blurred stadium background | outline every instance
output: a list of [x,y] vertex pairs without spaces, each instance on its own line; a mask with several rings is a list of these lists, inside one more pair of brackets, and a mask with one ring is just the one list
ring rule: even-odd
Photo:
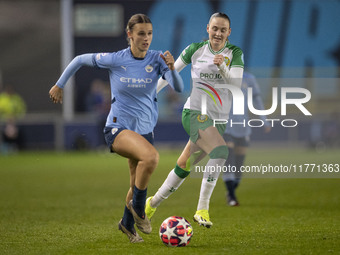
[[[211,14],[218,11],[227,13],[231,19],[232,32],[230,42],[239,46],[244,50],[246,69],[256,75],[261,88],[266,108],[270,108],[272,101],[271,87],[299,86],[310,90],[313,98],[305,105],[313,116],[305,116],[294,108],[288,108],[288,116],[280,116],[280,107],[269,117],[274,119],[293,118],[300,122],[296,128],[283,128],[279,125],[275,126],[270,134],[265,135],[261,128],[254,128],[252,139],[254,143],[278,146],[285,144],[294,145],[308,145],[335,146],[339,145],[340,107],[340,31],[338,27],[340,23],[340,2],[332,0],[274,0],[146,0],[122,0],[118,1],[102,0],[0,0],[0,91],[10,84],[26,103],[27,110],[25,115],[17,121],[23,136],[23,148],[31,150],[44,149],[57,150],[86,148],[94,149],[103,145],[102,129],[104,118],[108,110],[107,97],[109,92],[107,71],[87,68],[81,69],[68,87],[68,95],[63,106],[51,104],[48,95],[48,91],[58,78],[63,68],[75,55],[92,52],[109,52],[119,50],[127,46],[124,28],[130,16],[136,13],[147,13],[153,22],[154,34],[151,49],[170,50],[176,58],[189,43],[207,39],[206,25]],[[159,94],[160,116],[155,132],[156,144],[161,145],[182,145],[188,139],[180,123],[181,108],[190,90],[190,68],[186,68],[181,74],[186,84],[185,94],[179,95],[165,89]]]
[[[305,105],[313,116],[305,116],[295,107],[288,107],[286,116],[281,116],[280,106],[268,119],[297,119],[299,124],[293,128],[286,128],[276,125],[268,135],[260,128],[253,128],[252,142],[245,164],[256,166],[269,164],[273,166],[315,164],[319,166],[329,166],[332,171],[330,175],[322,173],[294,175],[280,174],[252,176],[246,174],[238,194],[242,205],[238,209],[225,207],[225,185],[217,185],[211,201],[211,215],[215,226],[209,230],[194,226],[195,235],[190,245],[183,250],[165,250],[169,254],[339,254],[340,207],[339,174],[334,165],[339,164],[340,110],[340,1],[330,0],[118,0],[0,0],[0,94],[9,86],[25,101],[18,114],[17,124],[21,133],[23,152],[3,157],[8,151],[3,150],[0,135],[0,254],[159,254],[162,246],[157,231],[143,236],[145,243],[141,246],[131,246],[123,234],[115,229],[121,216],[129,178],[125,159],[115,154],[102,153],[101,149],[104,145],[102,130],[109,105],[108,71],[82,68],[67,87],[67,94],[63,105],[55,105],[49,100],[48,92],[65,66],[74,56],[82,53],[116,51],[127,46],[124,29],[129,17],[136,13],[147,13],[153,22],[154,36],[151,48],[171,51],[176,58],[189,43],[207,39],[205,28],[211,14],[220,10],[230,15],[232,31],[230,42],[243,48],[246,69],[255,75],[261,88],[266,110],[272,105],[272,87],[302,87],[311,91],[312,99]],[[187,88],[183,94],[176,94],[165,88],[159,95],[160,117],[155,132],[156,146],[160,148],[161,159],[148,188],[148,194],[154,194],[163,182],[188,138],[181,125],[180,119],[182,106],[190,90],[190,67],[181,72]],[[184,185],[158,211],[153,220],[154,230],[170,215],[181,215],[190,220],[195,210],[201,179],[191,174]],[[6,102],[0,95],[0,113]],[[6,120],[0,118],[0,130],[6,126]]]

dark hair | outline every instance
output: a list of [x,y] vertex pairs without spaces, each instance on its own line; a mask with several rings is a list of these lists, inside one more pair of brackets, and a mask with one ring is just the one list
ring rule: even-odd
[[218,13],[215,13],[211,16],[209,20],[209,25],[211,21],[213,18],[219,18],[217,17],[223,18],[229,21],[229,26],[231,26],[231,22],[229,16],[227,14],[220,12],[216,12]]
[[129,20],[127,24],[126,31],[132,31],[133,28],[135,24],[144,23],[152,23],[149,17],[144,14],[134,14]]

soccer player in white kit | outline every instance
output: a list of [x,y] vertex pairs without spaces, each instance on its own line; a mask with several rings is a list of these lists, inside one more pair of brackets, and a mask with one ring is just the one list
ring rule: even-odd
[[[219,171],[212,171],[218,166],[224,166],[228,155],[228,149],[222,136],[225,130],[226,125],[214,125],[214,119],[228,119],[229,112],[231,107],[231,95],[228,89],[222,87],[225,84],[241,87],[244,66],[243,59],[243,53],[241,49],[229,43],[228,38],[231,32],[229,17],[223,13],[215,13],[211,17],[207,26],[207,31],[209,35],[209,40],[201,43],[193,43],[185,49],[175,63],[176,70],[180,71],[189,64],[191,64],[192,88],[191,94],[184,106],[182,117],[182,121],[184,128],[190,137],[189,141],[177,161],[176,167],[171,170],[167,178],[154,196],[147,199],[145,210],[148,219],[152,217],[156,209],[164,199],[166,199],[181,185],[190,172],[190,167],[204,155],[208,155],[210,159],[207,163],[206,167],[206,171],[203,176],[199,200],[194,219],[199,224],[209,228],[212,226],[209,215],[209,204],[212,193],[219,175]],[[160,80],[158,86],[158,92],[167,85],[166,81]],[[206,97],[206,113],[201,112],[202,106],[202,98]]]

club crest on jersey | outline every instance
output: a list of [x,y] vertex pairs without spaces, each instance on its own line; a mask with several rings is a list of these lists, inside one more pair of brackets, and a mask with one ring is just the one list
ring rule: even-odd
[[208,120],[208,116],[206,115],[204,115],[198,114],[197,119],[200,123],[203,123]]
[[151,72],[153,71],[153,67],[151,65],[147,65],[145,68],[146,72],[150,73]]
[[224,61],[228,67],[230,64],[230,59],[228,57],[224,57]]

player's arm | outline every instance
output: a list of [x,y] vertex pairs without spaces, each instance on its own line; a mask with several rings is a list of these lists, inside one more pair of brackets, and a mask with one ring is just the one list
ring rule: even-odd
[[166,80],[170,85],[176,92],[182,92],[184,87],[183,81],[181,77],[177,71],[176,70],[174,64],[174,59],[170,52],[168,51],[164,52],[166,53],[160,55],[163,60],[167,65],[170,70],[170,71],[165,72],[164,76]]
[[93,54],[85,54],[77,56],[73,59],[65,69],[60,77],[54,86],[50,89],[49,93],[51,100],[55,103],[62,103],[63,95],[63,89],[70,77],[74,75],[82,66],[94,66],[93,61]]
[[215,55],[214,59],[214,63],[218,68],[220,73],[225,81],[226,82],[229,84],[234,85],[240,88],[242,84],[243,72],[244,71],[243,67],[236,66],[236,67],[231,66],[231,67],[229,70],[224,60],[224,56],[222,55]]
[[[163,77],[159,78],[157,85],[157,93],[158,93],[165,87],[169,84],[169,78],[171,79],[171,77],[169,77],[171,74],[167,74],[166,72],[165,76],[165,80],[162,78]],[[181,58],[180,56],[175,62],[174,65],[174,69],[175,69],[178,76],[179,76],[179,72],[187,65]],[[182,91],[184,87],[183,81],[181,78],[182,82]]]

